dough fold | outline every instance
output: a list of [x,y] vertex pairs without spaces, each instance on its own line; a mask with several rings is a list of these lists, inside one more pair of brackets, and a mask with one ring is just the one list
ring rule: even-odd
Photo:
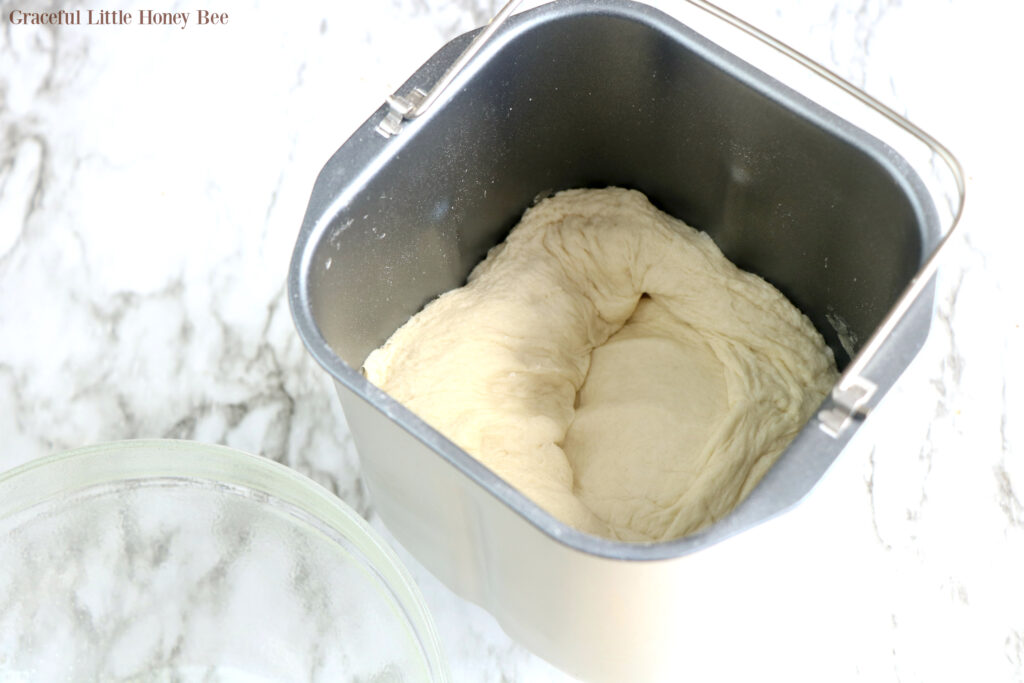
[[837,375],[832,354],[808,319],[766,281],[729,263],[708,236],[659,211],[639,191],[611,188],[564,191],[528,209],[519,225],[472,271],[466,285],[436,298],[367,358],[363,371],[368,378],[555,517],[583,531],[620,540],[650,542],[682,537],[722,517],[747,495],[804,424],[831,387]]

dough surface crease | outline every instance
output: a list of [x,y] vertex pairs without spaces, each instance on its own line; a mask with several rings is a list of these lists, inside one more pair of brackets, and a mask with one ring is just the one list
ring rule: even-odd
[[833,355],[808,319],[766,281],[731,264],[707,235],[658,210],[637,190],[565,190],[529,209],[511,233],[471,272],[466,285],[441,295],[403,325],[363,363],[366,377],[556,518],[584,532],[626,541],[653,542],[685,536],[721,518],[749,493],[812,414],[837,378]]

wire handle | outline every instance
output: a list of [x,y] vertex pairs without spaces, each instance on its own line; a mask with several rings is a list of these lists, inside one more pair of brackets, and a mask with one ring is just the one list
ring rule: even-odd
[[838,438],[856,421],[861,420],[867,415],[869,402],[879,387],[864,375],[865,370],[933,277],[962,216],[966,191],[963,171],[959,162],[947,148],[921,129],[882,103],[823,66],[743,20],[705,0],[686,0],[691,4],[722,20],[777,51],[848,94],[881,115],[928,147],[947,167],[956,185],[956,205],[952,210],[949,228],[935,249],[901,294],[893,308],[846,368],[831,393],[831,406],[820,411],[817,416],[819,427],[833,438]]

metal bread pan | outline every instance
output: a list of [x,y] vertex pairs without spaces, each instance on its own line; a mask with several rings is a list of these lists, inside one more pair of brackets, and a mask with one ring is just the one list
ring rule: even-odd
[[[666,15],[645,5],[617,0],[561,0],[509,19],[451,79],[451,84],[416,116],[403,115],[470,44],[474,34],[462,36],[440,50],[332,156],[316,181],[293,256],[288,290],[296,326],[308,350],[334,379],[376,508],[393,534],[427,567],[459,593],[491,610],[510,634],[577,676],[639,680],[674,670],[678,639],[693,625],[685,610],[664,609],[667,600],[687,601],[687,558],[798,503],[825,472],[857,427],[914,356],[927,335],[932,312],[930,278],[944,233],[935,202],[920,175],[891,147]],[[770,281],[812,320],[846,371],[832,394],[746,501],[720,522],[691,536],[663,543],[634,544],[597,538],[569,528],[540,509],[367,380],[358,371],[367,355],[436,295],[463,284],[469,272],[537,199],[562,189],[612,185],[640,189],[660,208],[709,234],[732,261]],[[904,121],[892,119],[932,150],[945,150]],[[622,597],[610,606],[597,606],[591,596],[610,589]],[[751,28],[719,11],[718,19],[749,35]],[[777,44],[771,46],[799,63],[800,56]]]

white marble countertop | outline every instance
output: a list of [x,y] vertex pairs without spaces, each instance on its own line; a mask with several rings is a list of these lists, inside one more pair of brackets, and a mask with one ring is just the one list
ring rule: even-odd
[[[0,52],[0,472],[61,449],[115,439],[168,436],[224,444],[279,460],[329,488],[372,521],[374,508],[361,483],[358,459],[328,378],[307,355],[292,326],[284,289],[289,257],[315,175],[332,151],[445,40],[486,21],[498,0],[393,0],[389,2],[223,3],[231,22],[221,27],[20,26],[7,16],[22,3],[5,3]],[[1018,34],[1024,15],[1019,3],[958,0],[773,0],[721,0],[721,5],[825,64],[925,128],[960,157],[969,181],[963,225],[938,275],[935,322],[926,346],[812,495],[801,506],[737,542],[737,554],[766,547],[794,549],[794,571],[770,577],[776,599],[752,608],[750,624],[737,624],[736,661],[695,675],[695,681],[751,673],[770,680],[1024,681],[1024,382],[1020,213],[1018,209],[1023,109],[1017,84],[1024,53]],[[438,624],[455,680],[556,681],[566,677],[507,638],[490,615],[456,597],[405,555]],[[127,0],[117,7],[133,11],[152,6]]]

